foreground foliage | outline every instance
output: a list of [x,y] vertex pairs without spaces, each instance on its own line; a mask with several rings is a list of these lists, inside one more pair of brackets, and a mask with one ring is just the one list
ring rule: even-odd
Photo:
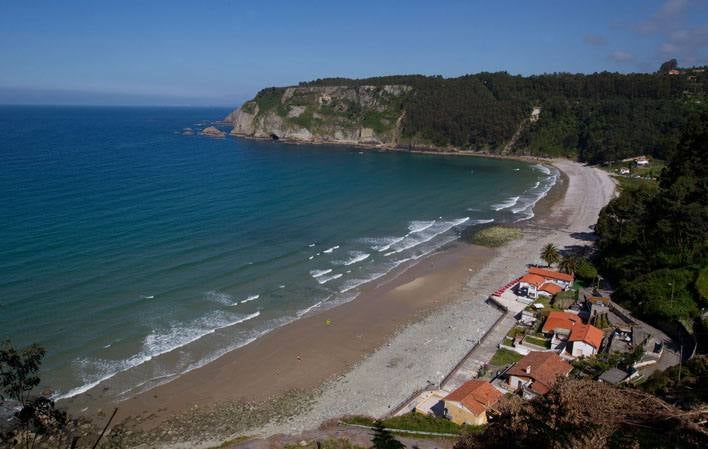
[[671,406],[657,398],[638,390],[617,388],[607,384],[586,380],[564,380],[557,383],[550,392],[543,396],[530,401],[523,401],[516,396],[504,398],[498,405],[500,415],[489,424],[481,434],[464,436],[456,445],[456,449],[512,449],[551,448],[588,449],[637,447],[648,448],[700,448],[708,445],[708,434],[700,422],[706,418],[706,411],[697,410],[693,413],[688,413]]

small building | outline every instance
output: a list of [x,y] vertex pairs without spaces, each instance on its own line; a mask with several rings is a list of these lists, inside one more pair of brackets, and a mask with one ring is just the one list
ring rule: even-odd
[[520,278],[517,290],[517,292],[523,296],[526,296],[533,299],[537,298],[541,287],[546,281],[540,276],[535,275],[531,274],[526,274]]
[[603,332],[594,326],[588,324],[584,324],[579,315],[569,312],[552,311],[548,316],[542,328],[542,332],[551,338],[551,348],[560,352],[564,352],[573,357],[582,357],[594,355],[600,350],[603,338]]
[[489,383],[478,380],[470,380],[452,392],[443,399],[444,403],[444,413],[446,417],[456,424],[482,425],[487,423],[487,412],[490,407],[494,406],[502,396],[502,393]]
[[537,320],[536,314],[533,311],[524,309],[521,313],[519,321],[521,323],[528,326],[532,326]]
[[422,393],[421,398],[415,407],[415,412],[424,415],[441,417],[444,416],[444,408],[443,399],[447,396],[447,392],[442,390],[435,390],[431,391],[426,391]]
[[572,366],[563,360],[555,353],[550,351],[546,352],[533,351],[521,359],[513,366],[509,369],[507,383],[510,388],[516,391],[520,391],[525,398],[529,399],[541,395],[545,395],[559,378],[568,376],[572,370]]
[[618,385],[625,381],[630,375],[626,372],[614,367],[609,369],[601,374],[598,380],[601,382],[605,382],[614,385]]
[[588,324],[580,324],[573,327],[568,339],[569,345],[565,349],[574,357],[588,357],[598,353],[602,344],[603,336],[603,332],[596,327]]
[[586,307],[589,313],[589,318],[591,319],[597,315],[607,313],[610,311],[610,297],[590,296],[586,296]]
[[649,161],[645,156],[644,158],[643,156],[638,158],[634,161],[637,167],[645,167],[649,166]]
[[626,167],[622,167],[621,169],[620,167],[619,174],[622,175],[629,175],[630,173],[630,169]]

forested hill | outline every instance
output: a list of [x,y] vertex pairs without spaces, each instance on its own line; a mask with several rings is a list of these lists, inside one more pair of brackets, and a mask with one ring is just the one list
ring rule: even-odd
[[[708,73],[701,68],[681,69],[680,74],[623,74],[603,72],[589,75],[561,73],[526,77],[511,75],[505,72],[473,74],[455,78],[416,75],[379,77],[364,79],[330,78],[301,83],[298,87],[265,89],[243,107],[259,105],[255,118],[263,117],[269,107],[287,125],[291,120],[298,123],[300,135],[313,136],[310,141],[328,140],[326,131],[318,134],[317,130],[326,128],[328,117],[322,101],[302,101],[293,106],[298,92],[321,92],[347,88],[344,102],[337,104],[338,122],[351,126],[370,126],[374,137],[380,131],[380,143],[405,148],[434,148],[555,156],[570,156],[594,163],[642,154],[668,159],[678,143],[680,131],[694,111],[706,108]],[[395,97],[373,94],[373,103],[349,101],[364,89],[370,98],[372,90],[408,85],[410,89]],[[529,120],[535,106],[541,109],[538,120]],[[299,116],[293,118],[287,107],[298,107]],[[514,145],[507,147],[515,133]]]

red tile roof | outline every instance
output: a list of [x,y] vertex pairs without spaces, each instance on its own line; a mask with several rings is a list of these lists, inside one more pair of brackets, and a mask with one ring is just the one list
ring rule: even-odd
[[586,324],[579,324],[574,326],[569,337],[569,341],[573,342],[576,341],[582,341],[589,344],[599,351],[603,337],[603,332],[594,326]]
[[555,352],[541,352],[533,351],[518,361],[508,372],[509,376],[516,376],[531,379],[532,381],[530,388],[537,393],[544,394],[550,389],[559,377],[564,377],[568,375],[572,369],[571,365],[564,361]]
[[479,415],[485,412],[487,408],[493,405],[502,397],[502,393],[492,386],[490,383],[478,380],[470,380],[452,392],[443,399],[449,401],[459,402],[476,415]]
[[528,269],[528,273],[544,277],[546,279],[551,279],[558,280],[566,282],[572,282],[574,278],[573,275],[550,270],[537,267],[531,267]]
[[520,278],[520,282],[529,283],[527,284],[533,285],[537,287],[541,286],[545,281],[546,280],[542,277],[537,275],[531,274],[526,274]]
[[563,290],[563,288],[556,284],[552,282],[546,282],[541,286],[540,290],[550,293],[551,295],[555,295]]
[[576,324],[582,324],[581,318],[576,314],[568,312],[557,311],[553,311],[549,313],[542,329],[542,333],[547,333],[552,332],[557,329],[565,329],[571,331]]

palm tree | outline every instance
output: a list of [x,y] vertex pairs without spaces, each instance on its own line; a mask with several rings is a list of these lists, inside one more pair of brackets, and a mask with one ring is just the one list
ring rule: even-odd
[[560,259],[560,255],[557,248],[553,243],[548,243],[542,250],[541,254],[541,258],[546,262],[549,268],[553,263],[557,263]]
[[563,256],[560,261],[558,266],[561,271],[570,274],[574,274],[577,269],[579,265],[579,261],[577,257],[573,255],[568,256]]

